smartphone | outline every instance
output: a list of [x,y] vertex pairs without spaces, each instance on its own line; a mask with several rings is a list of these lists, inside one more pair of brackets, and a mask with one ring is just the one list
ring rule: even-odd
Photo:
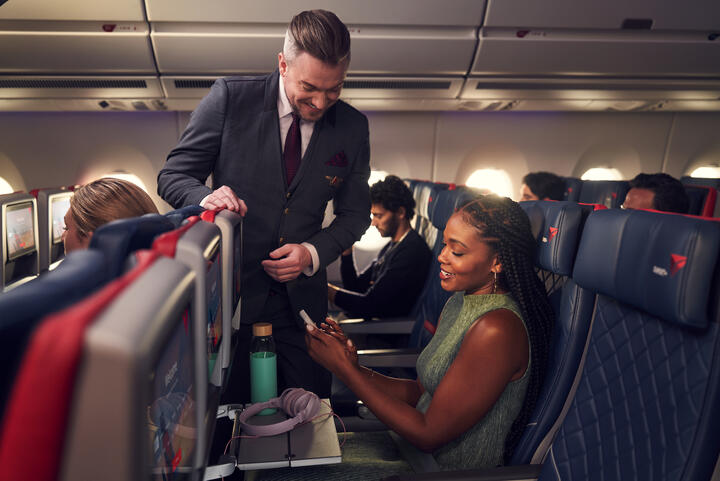
[[299,314],[301,318],[302,318],[306,325],[310,325],[314,328],[318,328],[316,324],[315,323],[304,310],[300,310]]

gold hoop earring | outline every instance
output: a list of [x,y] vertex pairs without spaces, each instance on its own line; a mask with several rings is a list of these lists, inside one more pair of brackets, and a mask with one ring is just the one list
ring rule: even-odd
[[493,281],[492,294],[496,294],[497,286],[497,272],[494,272],[494,277]]

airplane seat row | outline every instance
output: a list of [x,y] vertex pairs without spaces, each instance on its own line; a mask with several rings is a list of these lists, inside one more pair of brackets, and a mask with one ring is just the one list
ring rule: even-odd
[[690,198],[691,206],[689,214],[710,217],[720,216],[720,196],[717,191],[720,190],[720,179],[716,178],[697,178],[684,176],[679,179],[685,187],[686,192]]
[[[601,204],[608,208],[616,208],[621,206],[629,189],[628,181],[584,181],[580,179],[571,177],[563,177],[566,186],[564,200],[568,200],[586,203]],[[686,177],[681,177],[681,181],[691,203],[687,214],[705,217],[713,217],[720,212],[720,197],[717,192],[720,187],[720,179],[706,179]]]
[[[579,367],[559,416],[541,442],[531,462],[542,462],[542,466],[532,465],[416,476],[411,479],[530,479],[551,480],[587,479],[592,480],[622,479],[709,480],[720,458],[720,322],[720,222],[691,216],[635,210],[614,210],[593,211],[584,223],[570,280],[580,291],[589,292],[594,300],[570,310],[578,312],[590,305],[591,323]],[[558,318],[561,323],[568,312],[561,309]],[[411,477],[398,476],[390,479],[402,480]],[[547,380],[553,382],[551,369]]]
[[551,306],[555,314],[550,351],[544,384],[536,402],[535,407],[512,457],[511,464],[518,465],[531,463],[536,464],[542,460],[548,446],[542,443],[560,414],[570,391],[572,383],[578,370],[590,327],[595,294],[578,286],[571,278],[582,231],[586,220],[592,210],[571,201],[531,201],[519,203],[527,214],[536,233],[537,251],[536,267],[538,274],[545,284]]
[[720,448],[720,413],[717,409],[720,399],[720,320],[717,316],[717,294],[719,283],[718,247],[720,243],[720,223],[676,215],[637,211],[600,211],[591,215],[584,229],[573,276],[579,285],[599,294],[584,366],[573,400],[551,447],[540,477],[546,479],[710,479]]
[[101,287],[110,279],[104,267],[105,261],[102,253],[92,249],[70,253],[58,268],[16,288],[0,295],[0,372],[0,420],[4,411],[6,402],[31,334],[40,321],[47,315],[61,310],[77,302]]
[[[200,479],[207,459],[207,446],[213,431],[219,392],[226,379],[221,375],[230,362],[231,322],[239,318],[239,271],[241,263],[242,217],[230,212],[202,213],[203,221],[195,216],[176,230],[168,218],[155,214],[108,223],[95,232],[89,249],[71,253],[59,267],[0,296],[3,335],[2,343],[16,343],[16,350],[3,350],[3,358],[13,352],[15,359],[3,365],[3,380],[7,379],[8,404],[2,418],[0,444],[0,479],[19,479],[30,464],[27,456],[36,456],[39,441],[45,451],[58,447],[56,456],[49,456],[33,475],[33,479],[136,479],[148,477],[146,466],[155,466],[155,474],[190,470],[190,479]],[[15,332],[5,326],[15,327],[21,324],[25,337],[30,339],[26,350]],[[39,310],[34,323],[25,322],[27,309]],[[115,450],[100,452],[110,440],[117,441]],[[156,410],[159,417],[148,424],[148,414]],[[19,364],[18,374],[4,367]],[[170,383],[182,391],[166,392]],[[180,356],[189,367],[178,369]],[[51,403],[50,409],[41,409],[37,403]],[[62,452],[62,439],[71,440]],[[152,438],[155,446],[148,446],[146,441]],[[49,426],[46,414],[53,415]],[[175,326],[159,328],[169,322]]]

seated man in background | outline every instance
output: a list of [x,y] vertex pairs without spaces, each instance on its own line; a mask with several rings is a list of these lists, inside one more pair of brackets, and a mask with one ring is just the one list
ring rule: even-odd
[[680,213],[687,213],[689,208],[689,199],[681,182],[668,174],[663,173],[647,174],[641,173],[631,180],[629,184],[630,188],[623,203],[622,208],[627,209],[652,209],[662,211]]
[[113,220],[135,217],[150,213],[158,213],[157,208],[147,193],[139,187],[130,182],[114,178],[102,178],[84,185],[76,190],[70,201],[70,206],[64,218],[65,228],[62,238],[64,243],[66,254],[74,250],[84,249],[88,247],[94,231],[101,226]]
[[341,272],[344,289],[328,284],[328,298],[352,317],[363,317],[402,316],[408,314],[421,292],[432,258],[431,252],[424,240],[411,228],[410,221],[414,215],[415,202],[411,192],[402,180],[396,176],[390,175],[370,187],[372,223],[383,237],[388,237],[392,240],[382,248],[378,256],[367,269],[358,275],[355,270],[351,247],[341,255]]
[[564,200],[565,188],[565,183],[562,178],[552,173],[546,172],[533,172],[525,175],[522,180],[522,184],[520,192],[520,201],[547,200],[553,200],[560,201]]

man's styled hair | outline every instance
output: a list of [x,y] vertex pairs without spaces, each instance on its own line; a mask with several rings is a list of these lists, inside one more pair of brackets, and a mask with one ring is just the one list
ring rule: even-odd
[[526,174],[521,181],[541,200],[546,198],[558,201],[564,200],[565,188],[565,183],[563,179],[555,174],[548,172],[535,172]]
[[314,10],[304,11],[293,17],[286,32],[283,54],[287,61],[291,62],[299,53],[304,52],[327,64],[335,66],[342,62],[350,60],[350,34],[344,23],[332,12],[318,9]]
[[649,190],[654,193],[653,205],[653,209],[661,211],[681,213],[687,213],[689,208],[689,199],[681,182],[673,177],[665,173],[658,173],[650,174],[640,173],[629,182],[629,187]]
[[371,204],[381,204],[383,208],[395,213],[402,207],[405,209],[406,218],[409,222],[414,216],[415,201],[412,193],[402,179],[393,175],[388,175],[384,179],[373,184],[370,189]]

